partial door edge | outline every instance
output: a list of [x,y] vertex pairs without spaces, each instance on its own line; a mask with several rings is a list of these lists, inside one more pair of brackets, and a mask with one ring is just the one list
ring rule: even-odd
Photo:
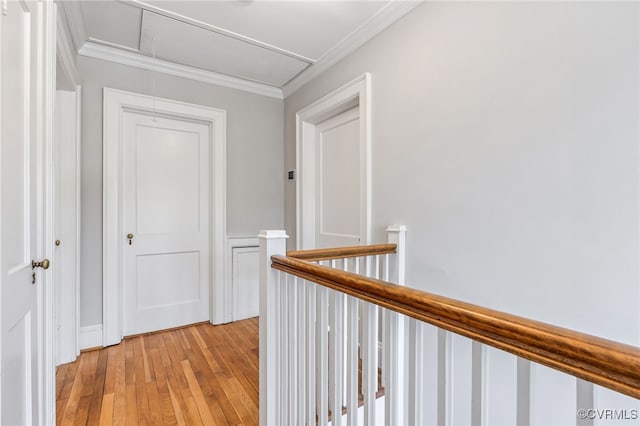
[[[81,215],[80,181],[81,177],[80,159],[81,139],[81,88],[77,85],[74,91],[56,91],[56,109],[54,152],[54,165],[56,180],[54,191],[55,216],[54,237],[54,259],[56,267],[54,271],[54,285],[56,305],[56,365],[73,362],[80,353],[79,340],[79,318],[80,308],[79,304]],[[69,214],[70,209],[73,213]]]

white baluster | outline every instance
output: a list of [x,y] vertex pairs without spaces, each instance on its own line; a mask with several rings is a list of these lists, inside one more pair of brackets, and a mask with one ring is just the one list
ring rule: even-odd
[[[576,379],[576,413],[581,409],[589,410],[590,409],[595,408],[594,399],[594,389],[595,387],[593,383],[580,379]],[[576,426],[593,426],[594,420],[584,416],[577,415]]]
[[289,381],[288,385],[289,389],[289,399],[288,416],[290,424],[297,423],[297,414],[299,394],[297,384],[298,384],[297,371],[297,352],[299,345],[297,329],[297,313],[300,309],[298,305],[297,292],[297,277],[289,275],[287,280],[288,300],[288,327],[289,350],[289,365],[288,367]]
[[487,397],[486,392],[487,381],[486,376],[486,349],[484,345],[476,341],[472,341],[472,376],[471,409],[471,425],[478,426],[482,424],[485,417],[485,410]]
[[[347,377],[348,377],[348,316],[347,314],[349,309],[348,301],[348,297],[343,298],[343,305],[344,309],[343,316],[343,334],[342,357],[342,365],[343,375],[342,384],[343,388],[342,395],[343,393],[343,398],[342,402],[343,406],[347,407],[348,383]],[[345,258],[342,263],[342,268],[345,272],[349,270],[349,259]]]
[[331,348],[329,368],[331,372],[329,389],[330,393],[330,400],[332,415],[332,426],[338,426],[342,424],[343,378],[343,356],[344,350],[343,346],[344,340],[343,333],[344,319],[344,300],[345,296],[342,292],[331,291],[330,305],[331,335],[331,339],[330,348]]
[[278,424],[282,423],[277,417],[277,407],[279,395],[277,387],[276,367],[278,363],[278,357],[281,350],[278,346],[277,333],[279,326],[276,315],[279,309],[277,297],[277,271],[271,268],[271,256],[276,255],[284,255],[286,251],[286,235],[284,231],[265,230],[260,232],[258,236],[260,244],[260,297],[259,360],[260,368],[259,377],[260,423],[264,425]]
[[382,280],[387,281],[389,281],[389,276],[390,260],[390,256],[389,254],[385,254],[383,258],[382,267]]
[[280,361],[278,376],[280,383],[279,395],[281,395],[280,400],[280,417],[284,423],[289,423],[288,414],[289,393],[288,384],[288,360],[290,352],[287,332],[288,330],[288,311],[287,307],[288,303],[287,285],[287,273],[281,273],[278,287],[280,298],[280,307],[279,311],[280,319],[279,323],[280,325],[279,335]]
[[307,387],[306,394],[307,398],[306,409],[307,418],[305,422],[309,425],[316,425],[316,382],[317,378],[316,373],[316,292],[317,286],[311,282],[307,282],[307,298],[306,303],[307,317],[305,322],[306,328],[306,344],[307,376],[306,383]]
[[420,322],[419,326],[422,337],[422,346],[423,350],[422,357],[422,368],[423,375],[420,379],[423,396],[421,411],[421,420],[422,424],[439,424],[438,419],[438,391],[439,387],[438,378],[439,365],[438,361],[439,353],[438,348],[440,331],[437,327]]
[[375,403],[378,379],[377,370],[377,348],[378,340],[377,336],[378,328],[378,309],[377,305],[365,302],[362,317],[363,326],[362,353],[362,375],[364,406],[364,425],[373,425],[376,421],[376,416]]
[[[276,376],[275,390],[278,394],[282,394],[282,382],[281,378],[282,364],[282,357],[286,350],[283,346],[283,341],[281,332],[281,328],[283,321],[281,310],[282,305],[281,296],[282,291],[281,282],[283,272],[277,270],[276,275],[276,285],[274,289],[276,304],[274,307],[274,321],[273,323],[276,336],[275,340],[277,351],[275,354],[275,378]],[[276,419],[283,420],[282,400],[278,399],[276,406]]]
[[328,424],[328,329],[328,296],[327,298],[328,289],[323,286],[318,286],[316,291],[317,321],[316,340],[317,338],[316,352],[317,356],[316,360],[317,396],[317,413],[319,426]]
[[306,341],[306,332],[307,328],[306,323],[306,299],[307,287],[303,279],[297,278],[296,280],[298,305],[297,318],[298,346],[295,350],[297,351],[297,361],[298,371],[297,375],[298,381],[298,394],[297,398],[298,403],[296,424],[304,424],[306,417],[306,401],[303,395],[307,388],[306,382],[307,374]]
[[347,335],[347,370],[348,374],[347,381],[347,424],[356,426],[358,417],[357,413],[358,409],[358,308],[359,304],[356,298],[348,296],[347,301],[348,310],[347,313],[348,320]]
[[411,318],[407,318],[408,334],[407,338],[408,342],[408,365],[407,384],[408,388],[407,399],[407,419],[409,424],[422,424],[423,418],[423,405],[424,397],[422,380],[424,376],[424,354],[423,335],[420,321]]
[[452,424],[452,415],[451,411],[452,396],[450,391],[451,375],[451,334],[444,330],[437,328],[437,349],[438,353],[437,358],[437,363],[438,367],[437,372],[437,424],[442,425],[448,425]]
[[516,416],[518,425],[527,426],[530,424],[531,416],[531,362],[522,358],[517,358],[517,403]]

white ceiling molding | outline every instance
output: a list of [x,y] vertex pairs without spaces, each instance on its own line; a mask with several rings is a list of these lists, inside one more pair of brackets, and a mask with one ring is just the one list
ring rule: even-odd
[[88,41],[78,50],[78,54],[89,57],[113,62],[125,65],[158,72],[240,90],[256,94],[279,99],[283,99],[283,94],[281,89],[276,87],[250,81],[193,67],[153,58],[140,54],[104,45],[97,44],[93,42]]
[[76,51],[66,20],[64,13],[57,13],[57,32],[56,37],[57,57],[66,76],[66,77],[73,86],[80,84],[80,80],[76,62]]
[[129,4],[140,8],[146,10],[189,24],[226,36],[284,55],[311,64],[315,62],[314,60],[298,54],[246,36],[189,17],[155,6],[140,0],[119,0],[123,3]]
[[120,44],[109,42],[104,40],[98,39],[91,37],[86,41],[96,44],[104,45],[105,46],[119,49],[127,51],[136,53],[140,53],[141,52],[137,49],[132,48],[128,46],[125,46]]
[[283,97],[288,97],[307,83],[325,71],[333,65],[353,52],[369,40],[416,7],[421,4],[421,1],[413,0],[396,0],[389,3],[370,19],[346,37],[337,45],[321,57],[313,64],[299,74],[283,86]]
[[73,41],[74,46],[77,52],[81,48],[87,39],[87,33],[85,27],[82,9],[82,2],[78,1],[57,1],[58,8],[61,9],[65,16],[67,25],[68,25]]

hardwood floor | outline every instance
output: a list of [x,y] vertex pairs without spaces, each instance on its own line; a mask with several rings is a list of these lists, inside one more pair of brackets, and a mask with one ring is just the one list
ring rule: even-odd
[[76,362],[58,367],[56,375],[57,397],[57,425],[227,425],[258,425],[258,318],[253,318],[224,325],[202,324],[125,339],[120,345],[82,353]]

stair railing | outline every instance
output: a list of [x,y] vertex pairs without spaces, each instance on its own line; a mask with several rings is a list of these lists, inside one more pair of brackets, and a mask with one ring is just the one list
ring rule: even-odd
[[432,294],[404,286],[405,230],[401,225],[388,228],[388,244],[292,252],[286,253],[285,231],[262,231],[259,237],[261,258],[260,365],[260,422],[264,425],[305,424],[309,425],[434,424],[598,424],[602,421],[640,421],[640,349],[635,347]]

